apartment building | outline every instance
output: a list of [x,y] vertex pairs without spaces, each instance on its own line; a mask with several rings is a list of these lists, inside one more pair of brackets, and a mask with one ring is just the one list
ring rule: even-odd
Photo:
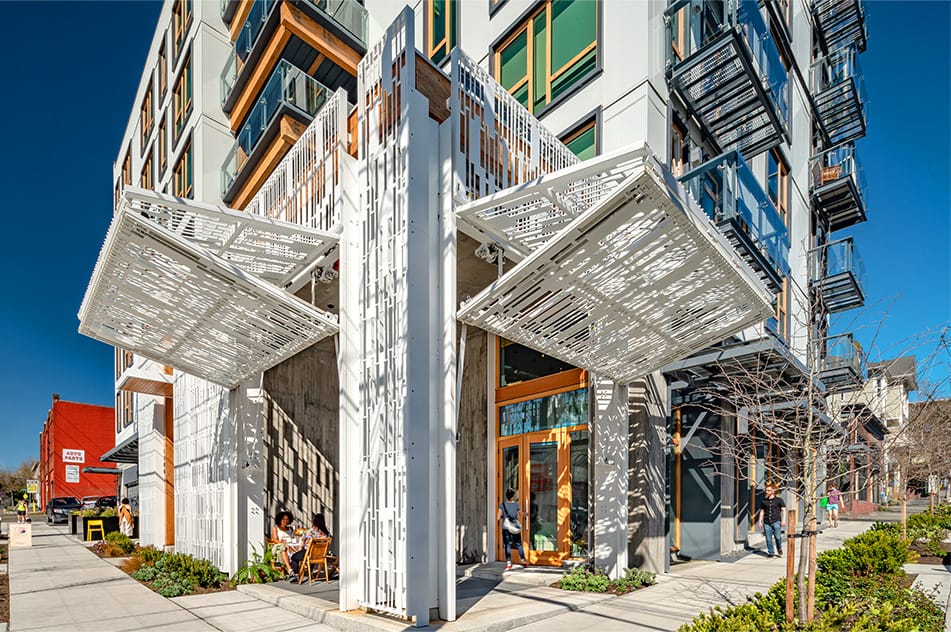
[[830,235],[865,218],[852,143],[865,132],[855,53],[866,45],[860,2],[623,1],[421,2],[228,1],[200,9],[227,34],[217,82],[211,69],[200,84],[202,118],[218,109],[231,138],[219,162],[194,175],[203,197],[129,189],[122,197],[80,313],[82,332],[156,362],[151,383],[172,385],[176,549],[205,557],[229,571],[243,563],[277,509],[328,514],[341,560],[340,608],[385,611],[426,625],[432,615],[455,619],[455,563],[504,559],[496,509],[506,488],[515,489],[525,514],[523,539],[529,564],[557,564],[590,558],[614,576],[630,565],[665,570],[671,545],[691,557],[723,557],[745,543],[756,490],[780,455],[761,442],[727,477],[717,476],[708,428],[736,425],[736,417],[703,415],[693,396],[700,386],[762,364],[793,403],[801,401],[803,376],[840,369],[829,337],[829,314],[863,302],[858,261],[851,241]]

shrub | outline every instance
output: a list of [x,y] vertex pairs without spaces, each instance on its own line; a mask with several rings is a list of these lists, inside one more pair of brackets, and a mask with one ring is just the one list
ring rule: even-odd
[[93,515],[97,515],[101,517],[114,517],[118,515],[116,509],[112,508],[107,508],[96,514],[94,509],[93,511]]
[[156,569],[168,575],[174,575],[192,584],[208,588],[218,588],[227,577],[207,560],[195,558],[186,554],[166,554],[154,563]]
[[133,575],[145,565],[141,557],[133,556],[123,560],[120,566],[121,570],[130,575]]
[[621,593],[630,592],[642,587],[651,586],[656,584],[656,574],[652,572],[633,568],[626,568],[624,577],[617,579],[610,583],[608,590],[612,592]]
[[165,553],[151,546],[141,547],[132,552],[134,557],[141,559],[142,563],[146,565],[152,565],[159,559],[165,555]]
[[562,578],[558,583],[558,587],[564,590],[587,592],[607,592],[610,582],[610,578],[600,570],[592,571],[582,565],[574,568],[569,572],[564,574]]
[[779,629],[769,612],[759,609],[754,597],[749,603],[739,605],[729,608],[716,607],[707,614],[699,614],[690,624],[685,624],[679,628],[679,632],[765,632]]
[[131,538],[117,531],[106,533],[106,541],[115,545],[121,549],[124,553],[128,554],[132,553],[135,548],[135,545]]
[[271,564],[271,558],[272,554],[269,546],[265,545],[262,546],[263,554],[252,548],[252,555],[246,566],[235,572],[230,581],[233,587],[240,584],[263,583],[275,581],[282,577],[281,572],[273,568]]
[[868,531],[845,541],[844,546],[852,558],[852,574],[861,577],[867,577],[878,574],[896,574],[902,572],[902,566],[908,562],[909,556],[907,543],[885,530]]

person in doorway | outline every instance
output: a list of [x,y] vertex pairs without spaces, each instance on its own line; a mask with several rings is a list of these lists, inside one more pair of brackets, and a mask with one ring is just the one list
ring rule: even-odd
[[[766,540],[768,557],[783,557],[781,534],[786,522],[786,508],[784,500],[777,496],[777,487],[771,483],[766,485],[765,491],[766,496],[757,515],[757,527],[763,529]],[[775,555],[773,540],[775,540]]]
[[834,483],[829,488],[827,496],[828,500],[826,508],[829,512],[830,526],[836,528],[838,527],[838,512],[841,501],[841,492]]
[[27,496],[25,494],[22,499],[20,499],[16,507],[17,521],[19,523],[25,523],[27,514],[27,504],[26,500]]
[[134,518],[132,509],[128,497],[123,497],[121,501],[117,514],[119,519],[119,529],[122,534],[132,538],[134,531]]
[[[515,547],[518,553],[520,563],[525,564],[525,556],[520,532],[521,528],[520,518],[522,513],[519,504],[515,499],[516,493],[514,489],[508,488],[505,494],[505,499],[499,506],[496,519],[500,522],[506,560],[505,570],[512,570],[511,549]],[[518,529],[519,532],[513,533],[510,529]]]

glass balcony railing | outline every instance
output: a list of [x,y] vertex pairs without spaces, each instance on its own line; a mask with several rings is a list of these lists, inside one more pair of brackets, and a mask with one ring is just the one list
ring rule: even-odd
[[862,0],[812,0],[811,5],[817,33],[820,39],[825,45],[824,50],[831,51],[850,45],[855,45],[859,52],[864,52],[867,44],[867,31]]
[[275,8],[280,4],[281,0],[254,0],[247,18],[234,44],[234,49],[241,62],[245,61],[256,43],[267,20]]
[[788,232],[776,209],[738,152],[733,150],[703,164],[681,177],[681,181],[707,215],[726,233],[742,256],[759,272],[765,275],[765,279],[777,292],[781,287],[783,278],[789,274],[788,255],[790,245]]
[[235,83],[239,69],[239,63],[238,56],[233,48],[227,60],[220,76],[220,93],[221,103],[224,105],[230,95]]
[[862,366],[864,358],[864,353],[860,344],[856,341],[851,333],[847,333],[825,337],[822,341],[822,355],[820,377],[827,387],[839,385],[859,380],[862,374]]
[[827,218],[832,231],[850,226],[865,220],[866,216],[863,192],[866,188],[864,173],[856,156],[854,146],[850,143],[832,149],[813,157],[811,161],[811,190],[813,203],[817,210]]
[[811,70],[811,87],[819,117],[832,145],[836,145],[865,136],[866,126],[866,97],[864,79],[859,62],[857,49],[853,46],[849,46],[822,57],[813,63]]
[[332,19],[366,46],[368,38],[368,11],[364,6],[355,0],[304,0],[306,4],[312,6]]
[[222,171],[222,194],[226,195],[249,158],[254,152],[262,137],[282,111],[295,112],[310,120],[330,97],[331,91],[325,86],[288,62],[282,59],[264,87],[256,104],[249,114],[246,122],[239,132],[234,146],[226,158]]
[[672,87],[682,95],[687,106],[695,112],[723,150],[738,149],[749,157],[777,144],[785,133],[789,112],[789,92],[788,75],[776,44],[755,0],[676,0],[666,11],[667,22],[668,60]]
[[810,274],[811,284],[817,291],[825,311],[832,313],[864,305],[865,270],[863,261],[855,247],[852,238],[848,237],[826,244],[810,251]]

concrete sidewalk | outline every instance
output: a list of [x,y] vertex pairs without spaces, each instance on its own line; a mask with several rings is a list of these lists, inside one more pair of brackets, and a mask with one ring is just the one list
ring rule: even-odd
[[11,631],[107,631],[172,630],[184,632],[234,632],[303,630],[330,632],[331,628],[233,591],[190,596],[169,600],[148,589],[105,560],[98,557],[77,540],[67,535],[65,527],[51,527],[41,522],[33,522],[33,546],[29,548],[11,548],[10,553]]

